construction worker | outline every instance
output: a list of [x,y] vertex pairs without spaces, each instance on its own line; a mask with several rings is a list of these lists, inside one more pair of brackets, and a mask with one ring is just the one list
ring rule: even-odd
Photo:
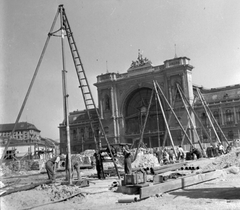
[[66,157],[62,154],[60,154],[50,159],[45,163],[45,167],[48,175],[48,179],[49,179],[53,182],[55,182],[56,174],[56,170],[57,166],[61,159],[65,158]]
[[170,163],[173,163],[174,161],[174,151],[172,147],[169,151],[168,149],[169,159]]
[[218,150],[220,155],[224,154],[224,148],[221,142],[220,144],[219,142],[218,146]]
[[185,158],[185,154],[183,148],[182,149],[181,144],[178,148],[178,160],[183,160]]
[[163,162],[164,164],[168,164],[170,162],[169,158],[169,154],[166,147],[165,149],[164,147],[163,154]]
[[96,163],[96,167],[98,179],[105,179],[105,175],[104,173],[102,160],[102,156],[100,151],[96,151],[94,154],[95,159]]
[[199,149],[198,149],[194,147],[193,147],[191,151],[192,155],[194,155],[195,154],[197,158],[197,159],[202,158],[202,154]]
[[158,149],[157,147],[156,156],[158,159],[159,164],[162,165],[163,163],[163,152],[160,147]]
[[[74,169],[76,170],[77,174],[77,180],[81,180],[80,167],[80,161],[78,157],[74,155],[71,155],[71,165],[72,179],[73,177]],[[69,175],[70,175],[69,171],[68,160],[68,155],[67,153],[65,162],[66,176],[66,180],[70,180],[69,177],[70,179]]]
[[125,174],[132,174],[132,170],[131,163],[132,163],[131,156],[131,151],[130,153],[128,145],[126,145],[123,147],[124,163],[124,168]]

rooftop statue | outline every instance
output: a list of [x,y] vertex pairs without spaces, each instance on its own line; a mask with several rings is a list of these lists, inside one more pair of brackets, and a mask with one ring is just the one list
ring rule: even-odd
[[152,63],[149,59],[145,58],[147,57],[143,58],[141,52],[140,54],[140,49],[138,52],[138,57],[136,61],[132,61],[130,68],[133,68],[143,66],[146,64],[151,64]]

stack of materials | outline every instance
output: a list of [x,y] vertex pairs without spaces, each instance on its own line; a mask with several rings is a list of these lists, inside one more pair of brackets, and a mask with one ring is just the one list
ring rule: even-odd
[[152,154],[145,154],[141,152],[137,154],[137,156],[135,161],[132,164],[132,168],[150,168],[160,166],[160,165],[158,161],[157,157]]

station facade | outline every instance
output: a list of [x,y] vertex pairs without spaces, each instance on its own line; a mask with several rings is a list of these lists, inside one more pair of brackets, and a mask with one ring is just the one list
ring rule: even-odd
[[[206,89],[200,86],[193,85],[192,80],[192,75],[193,67],[190,63],[190,59],[186,57],[177,57],[167,60],[161,65],[153,66],[150,60],[144,58],[139,52],[137,60],[132,62],[126,73],[114,73],[114,72],[98,75],[96,85],[98,93],[98,109],[104,128],[106,134],[110,143],[117,143],[124,142],[134,144],[139,140],[141,132],[144,130],[143,141],[147,147],[159,147],[163,145],[163,140],[165,145],[171,145],[169,134],[165,137],[167,130],[166,121],[170,130],[173,142],[176,146],[188,143],[183,132],[178,123],[179,120],[191,138],[192,143],[197,144],[199,140],[203,143],[216,142],[217,140],[215,133],[207,117],[207,113],[198,96],[197,89],[201,91],[214,116],[228,139],[232,140],[239,137],[240,123],[240,85],[229,86],[220,88]],[[95,148],[93,137],[85,110],[70,113],[70,128],[72,151],[77,152],[87,149]],[[184,103],[178,90],[177,85],[179,86],[188,102],[194,109],[201,121],[201,124],[190,109],[188,116]],[[60,147],[66,147],[66,141],[65,128],[64,124],[60,124]],[[164,113],[162,111],[161,107],[154,89],[153,80],[157,83],[165,96],[159,95]],[[97,115],[95,113],[94,122],[94,126],[101,143],[106,144],[99,131]],[[178,120],[173,117],[170,109],[164,97],[165,97],[177,116]],[[207,137],[201,127],[202,123],[209,134]],[[216,132],[220,139],[224,139],[218,130]],[[146,125],[144,127],[145,118],[147,117]],[[192,131],[197,129],[197,135]],[[192,122],[190,123],[189,116],[191,116]],[[153,91],[152,101],[150,99]],[[150,107],[147,113],[148,107]]]

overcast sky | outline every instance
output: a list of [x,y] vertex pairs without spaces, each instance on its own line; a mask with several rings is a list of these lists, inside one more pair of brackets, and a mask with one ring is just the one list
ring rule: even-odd
[[[59,4],[63,4],[90,84],[97,104],[96,88],[92,85],[97,81],[96,76],[106,72],[106,60],[109,72],[116,72],[123,73],[127,71],[132,61],[137,59],[138,49],[155,65],[163,64],[165,60],[174,58],[175,53],[174,44],[176,44],[177,57],[185,56],[191,59],[190,64],[194,66],[193,73],[193,83],[209,88],[240,84],[240,0],[234,0],[134,0],[51,0],[40,0],[36,1],[30,0],[1,0],[0,5],[1,10],[0,35],[0,123],[14,123],[21,107],[51,26]],[[42,136],[54,139],[59,139],[58,125],[63,119],[62,79],[61,78],[62,63],[61,56],[61,42],[59,38],[51,37],[49,44],[30,95],[20,120],[32,123],[40,130]],[[66,63],[69,98],[69,111],[85,109],[73,64],[66,41]],[[59,19],[54,29],[59,29]]]

